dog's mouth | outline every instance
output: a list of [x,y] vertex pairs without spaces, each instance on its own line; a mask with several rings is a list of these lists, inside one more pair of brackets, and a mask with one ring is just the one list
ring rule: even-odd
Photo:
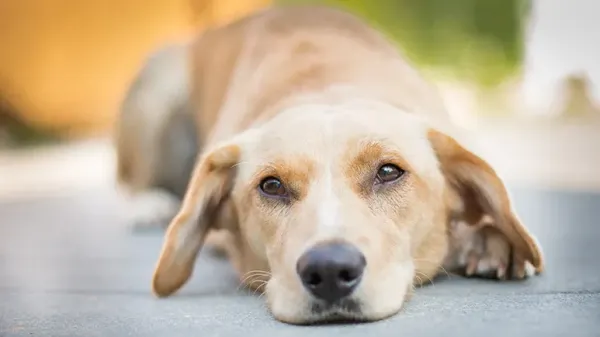
[[360,323],[366,321],[366,319],[363,314],[360,302],[354,299],[347,298],[334,302],[330,303],[322,301],[316,301],[312,303],[310,309],[312,318],[310,324],[337,324]]

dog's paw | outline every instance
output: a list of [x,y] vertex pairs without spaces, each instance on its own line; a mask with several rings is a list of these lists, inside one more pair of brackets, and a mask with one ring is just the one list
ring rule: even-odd
[[510,246],[501,233],[491,227],[484,227],[475,233],[474,242],[470,250],[463,252],[466,254],[465,261],[464,272],[466,276],[477,276],[487,278],[506,279],[510,260]]
[[497,279],[501,280],[514,279],[523,279],[535,274],[534,267],[521,256],[517,251],[513,250],[509,241],[504,234],[490,224],[484,222],[480,225],[476,226],[470,226],[465,223],[458,222],[453,225],[453,230],[459,235],[455,235],[454,252],[454,269],[468,277],[475,277]]
[[180,203],[178,199],[169,193],[158,190],[152,190],[137,194],[130,199],[130,204],[127,210],[127,221],[130,227],[135,230],[154,229],[162,229],[166,228],[177,213],[179,209]]

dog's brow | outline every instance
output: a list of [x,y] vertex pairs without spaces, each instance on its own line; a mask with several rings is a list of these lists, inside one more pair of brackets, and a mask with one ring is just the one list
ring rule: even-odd
[[352,170],[357,170],[372,169],[376,166],[386,163],[392,163],[397,165],[406,170],[410,170],[410,165],[399,151],[392,145],[383,140],[368,139],[356,142],[354,151],[349,151],[346,160],[348,163],[348,168]]
[[314,173],[315,173],[313,160],[307,157],[298,155],[288,158],[280,158],[268,161],[262,164],[260,164],[251,181],[251,186],[256,186],[263,179],[269,176],[275,176],[281,179],[286,184],[295,190],[301,198],[303,196],[307,193],[309,183],[314,177]]
[[371,186],[370,181],[379,166],[389,163],[396,165],[407,171],[411,171],[410,165],[396,148],[383,140],[369,138],[359,140],[350,145],[351,150],[347,152],[346,158],[344,158],[345,166],[345,176],[354,190],[359,194],[363,194]]

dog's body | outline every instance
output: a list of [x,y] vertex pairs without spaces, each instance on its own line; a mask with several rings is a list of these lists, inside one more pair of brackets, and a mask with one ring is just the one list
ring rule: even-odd
[[[133,104],[124,104],[117,144],[120,181],[141,198],[158,190],[169,199],[183,200],[170,226],[153,281],[154,292],[165,297],[180,288],[191,275],[195,258],[209,230],[222,232],[222,243],[241,278],[255,272],[264,283],[245,281],[250,286],[265,286],[270,309],[278,319],[299,324],[338,317],[373,320],[397,313],[414,284],[433,278],[445,267],[483,276],[524,278],[529,263],[538,271],[543,270],[540,249],[515,216],[503,184],[492,169],[482,159],[465,149],[449,134],[449,118],[436,91],[406,61],[384,37],[348,13],[321,7],[272,8],[231,24],[202,33],[193,43],[169,50],[173,67],[189,54],[189,68],[170,97],[180,97],[177,101],[148,108]],[[328,284],[334,290],[321,291],[332,268],[313,269],[320,263],[331,263],[335,254],[338,268],[340,258],[355,261],[340,272],[348,282]],[[151,90],[134,86],[125,102],[136,101]],[[140,80],[160,67],[149,61],[141,71]],[[170,93],[161,91],[149,97],[159,98]],[[192,173],[191,158],[198,161]],[[163,81],[160,74],[149,81]]]

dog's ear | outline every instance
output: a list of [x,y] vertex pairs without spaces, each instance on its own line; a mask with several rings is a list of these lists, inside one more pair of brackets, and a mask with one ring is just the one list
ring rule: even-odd
[[493,219],[491,224],[504,234],[512,246],[513,254],[517,254],[533,265],[537,272],[541,272],[543,268],[542,254],[535,240],[519,220],[513,209],[509,195],[503,182],[491,166],[481,158],[463,147],[453,138],[441,132],[434,130],[429,130],[428,137],[437,156],[440,164],[440,168],[446,180],[447,188],[447,201],[452,217],[460,219],[471,225],[479,224],[485,214]]
[[160,256],[154,272],[152,287],[155,294],[160,297],[169,296],[180,288],[191,276],[196,258],[209,230],[218,223],[219,210],[232,188],[236,165],[240,159],[241,149],[239,145],[229,143],[221,145],[201,156],[197,163],[189,183],[187,191],[179,211],[168,227]]

